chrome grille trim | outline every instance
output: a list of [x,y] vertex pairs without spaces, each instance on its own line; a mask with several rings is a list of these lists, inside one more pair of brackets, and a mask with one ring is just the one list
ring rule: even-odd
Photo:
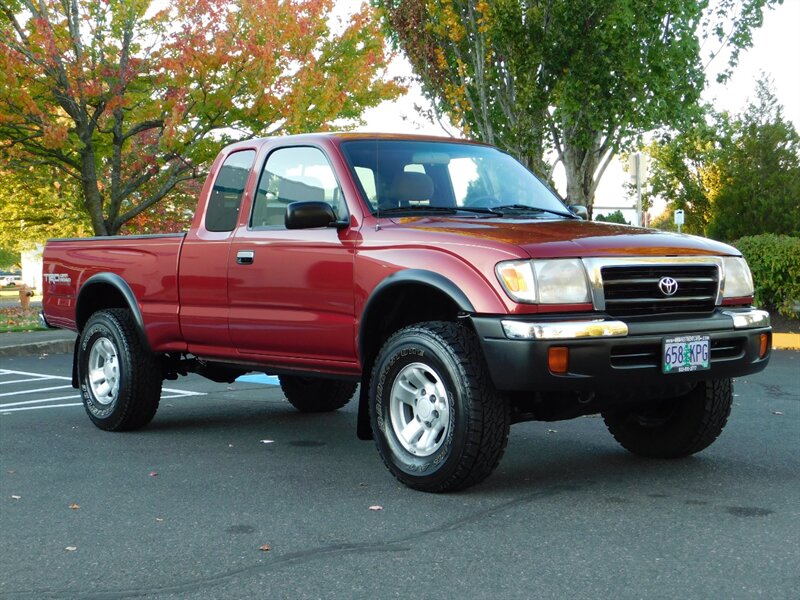
[[[602,269],[609,267],[668,267],[673,266],[687,267],[691,266],[704,267],[716,267],[717,271],[716,293],[714,299],[714,306],[722,305],[722,283],[724,279],[724,267],[722,257],[712,256],[680,256],[678,257],[624,257],[602,258],[582,258],[590,284],[593,305],[596,310],[607,310],[605,291],[605,285],[603,280]],[[689,278],[701,280],[692,283],[711,283],[708,277]],[[651,282],[652,278],[636,278],[642,283]],[[627,283],[628,282],[609,284],[609,288]],[[661,302],[664,298],[656,298]],[[651,297],[650,301],[656,300]]]

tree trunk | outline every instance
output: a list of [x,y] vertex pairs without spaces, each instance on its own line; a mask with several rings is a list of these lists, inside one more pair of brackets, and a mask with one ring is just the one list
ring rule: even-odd
[[81,185],[84,196],[84,201],[86,209],[90,217],[95,236],[101,236],[110,235],[103,214],[103,198],[98,185],[94,152],[92,148],[91,139],[81,152]]
[[601,161],[601,145],[599,140],[595,141],[588,150],[578,146],[573,140],[564,139],[563,163],[565,168],[567,189],[566,200],[567,204],[576,204],[585,206],[591,219],[593,211],[593,205],[595,193],[597,186],[595,176]]

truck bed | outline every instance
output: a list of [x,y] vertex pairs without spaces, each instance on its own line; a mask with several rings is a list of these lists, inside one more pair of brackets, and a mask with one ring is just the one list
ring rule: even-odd
[[114,275],[121,277],[136,299],[148,339],[153,347],[169,347],[180,339],[178,316],[179,295],[177,283],[179,257],[185,233],[70,239],[54,239],[47,242],[44,252],[43,286],[45,290],[43,307],[49,323],[53,326],[77,331],[82,315],[75,310],[79,290],[83,292],[90,287],[85,285],[93,276],[92,285],[103,285],[105,280]]

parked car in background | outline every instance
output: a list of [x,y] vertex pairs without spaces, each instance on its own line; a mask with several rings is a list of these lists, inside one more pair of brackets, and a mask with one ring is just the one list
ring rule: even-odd
[[19,285],[22,283],[21,276],[19,275],[4,275],[0,277],[0,287],[11,287]]

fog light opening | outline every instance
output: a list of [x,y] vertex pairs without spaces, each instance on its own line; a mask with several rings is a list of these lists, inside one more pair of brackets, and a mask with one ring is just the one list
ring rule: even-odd
[[759,358],[763,359],[766,355],[770,347],[770,333],[761,333],[760,335],[759,354]]
[[569,350],[567,347],[559,346],[553,346],[548,349],[548,366],[550,371],[555,374],[565,374],[568,372],[569,362]]

